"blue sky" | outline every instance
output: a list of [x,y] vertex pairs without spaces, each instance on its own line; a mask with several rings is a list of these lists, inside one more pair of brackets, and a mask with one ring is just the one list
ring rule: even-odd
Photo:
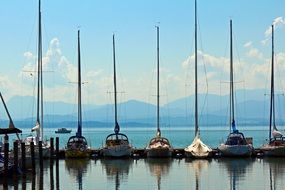
[[[45,73],[45,96],[48,101],[55,100],[59,101],[72,102],[76,99],[76,88],[68,82],[76,80],[77,42],[77,27],[81,26],[81,36],[83,80],[89,81],[83,88],[84,103],[97,104],[112,103],[107,91],[112,91],[112,33],[116,33],[116,43],[119,91],[125,92],[120,101],[135,99],[151,102],[155,102],[155,76],[156,52],[156,36],[155,25],[160,21],[160,29],[161,67],[162,73],[161,80],[162,86],[163,102],[174,100],[194,93],[193,80],[194,0],[135,0],[125,0],[121,1],[113,0],[100,1],[94,0],[62,0],[58,1],[42,0],[43,28],[43,53],[45,57],[45,69],[52,72]],[[270,57],[270,40],[265,45],[261,42],[269,37],[264,34],[273,21],[277,23],[275,37],[277,70],[281,81],[285,71],[285,26],[284,0],[216,0],[198,0],[199,34],[199,92],[206,92],[204,65],[207,70],[207,76],[209,83],[209,93],[220,94],[221,81],[228,80],[229,34],[229,19],[233,18],[235,66],[235,72],[236,80],[244,81],[242,86],[237,84],[237,88],[268,88],[269,61]],[[8,99],[16,95],[33,95],[35,78],[23,70],[34,70],[37,36],[37,0],[12,0],[0,2],[1,43],[0,60],[0,90]],[[281,82],[277,88],[283,90]],[[222,93],[227,93],[227,87],[225,89]]]

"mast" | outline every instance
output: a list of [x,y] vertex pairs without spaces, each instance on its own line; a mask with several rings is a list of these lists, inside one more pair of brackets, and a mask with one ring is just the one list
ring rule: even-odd
[[196,80],[198,80],[197,73],[197,1],[195,0],[195,136],[197,136],[198,132],[198,84],[197,86],[198,81]]
[[9,128],[15,128],[14,124],[9,112],[3,97],[1,92],[0,91],[0,96],[3,104],[6,112],[8,116],[9,120]]
[[159,83],[159,26],[156,26],[157,32],[157,136],[161,137],[159,136],[161,135],[160,128],[160,112],[159,108],[160,104],[159,97],[160,99],[159,88],[160,90]]
[[[37,86],[37,112],[36,125],[39,125],[40,131],[39,133],[37,130],[37,142],[41,136],[42,139],[43,137],[43,87],[42,68],[42,38],[41,19],[41,0],[39,0],[38,15],[39,16],[38,21],[38,60],[37,71],[38,75]],[[40,115],[41,112],[41,117]]]
[[117,118],[117,93],[116,78],[116,66],[115,51],[115,34],[113,34],[113,59],[114,75],[114,95],[115,105],[114,103],[115,109],[115,126],[114,131],[116,135],[116,138],[118,138],[117,134],[119,133],[120,129]]
[[233,132],[236,132],[235,120],[234,113],[234,86],[233,77],[234,79],[233,72],[233,48],[232,31],[232,20],[230,20],[230,119],[231,125]]
[[80,45],[80,30],[78,30],[78,127],[77,131],[76,136],[81,137],[82,135],[82,115],[81,98],[81,83],[82,85],[81,78],[81,62]]
[[271,88],[270,105],[270,117],[269,134],[269,141],[271,138],[272,124],[274,129],[276,128],[275,123],[275,109],[274,92],[274,25],[270,26],[272,27],[272,53],[271,70]]

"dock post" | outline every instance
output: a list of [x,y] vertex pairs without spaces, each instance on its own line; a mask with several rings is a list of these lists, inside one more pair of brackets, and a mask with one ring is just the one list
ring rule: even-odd
[[56,137],[56,158],[58,161],[59,157],[59,137]]
[[32,167],[32,171],[34,175],[35,173],[35,153],[34,142],[31,142],[30,145],[31,155]]
[[19,159],[18,155],[18,151],[19,153],[18,148],[18,141],[15,141],[13,145],[14,160],[14,166],[13,170],[14,168],[14,173],[17,173],[18,171],[18,157]]
[[7,134],[5,134],[4,139],[4,173],[6,177],[8,173],[8,169],[9,165],[8,167],[9,159],[9,138]]
[[25,150],[26,152],[25,148],[25,144],[23,141],[21,144],[21,154],[22,166],[22,170],[24,174],[26,170],[26,154]]
[[9,165],[8,167],[9,159],[9,144],[10,143],[6,142],[4,144],[4,172],[6,177],[8,173],[8,169]]
[[54,151],[54,138],[51,137],[50,140],[50,159],[52,160],[53,159]]
[[39,158],[40,168],[44,168],[42,167],[43,165],[43,152],[42,145],[42,141],[37,142],[40,144],[38,144],[39,152]]

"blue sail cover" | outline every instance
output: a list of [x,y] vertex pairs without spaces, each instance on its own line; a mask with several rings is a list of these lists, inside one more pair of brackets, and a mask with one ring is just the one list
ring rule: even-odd
[[120,127],[118,123],[116,121],[114,131],[117,135],[119,133],[120,129]]
[[82,135],[82,127],[79,123],[76,135],[77,137],[81,137]]
[[233,120],[232,123],[232,127],[233,133],[238,133],[238,131],[236,127],[235,120]]

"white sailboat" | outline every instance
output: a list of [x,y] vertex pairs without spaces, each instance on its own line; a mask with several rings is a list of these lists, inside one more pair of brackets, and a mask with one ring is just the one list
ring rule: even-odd
[[197,4],[196,0],[195,1],[195,137],[193,141],[189,146],[184,149],[186,158],[187,157],[200,158],[206,158],[212,155],[212,149],[208,146],[202,142],[200,135],[198,123],[198,88],[197,66]]
[[102,152],[103,156],[110,157],[127,157],[131,155],[133,149],[130,143],[129,142],[127,135],[120,133],[120,128],[117,117],[117,95],[116,76],[116,71],[115,52],[115,35],[113,35],[113,56],[114,76],[114,93],[115,105],[114,103],[115,109],[115,122],[114,133],[110,134],[106,137],[105,144],[105,145],[102,150]]
[[65,157],[70,158],[84,158],[89,157],[90,153],[90,150],[88,146],[86,138],[82,135],[82,116],[81,97],[81,65],[80,46],[80,30],[78,30],[78,83],[78,125],[77,132],[75,136],[71,136],[68,141],[67,144],[65,153]]
[[29,157],[30,155],[30,143],[34,141],[36,157],[38,157],[38,145],[39,141],[42,141],[42,151],[43,157],[49,157],[50,155],[50,148],[48,144],[48,143],[43,140],[43,87],[42,66],[42,38],[41,17],[41,0],[39,0],[39,5],[38,14],[39,18],[38,22],[38,51],[37,72],[37,110],[36,123],[34,127],[33,127],[31,131],[36,133],[36,136],[32,135],[27,137],[23,140],[25,142],[26,148],[26,156]]
[[[5,139],[6,142],[9,142],[9,139],[8,134],[16,134],[17,138],[18,138],[17,141],[20,141],[19,134],[20,133],[22,133],[22,131],[15,127],[12,119],[9,112],[3,97],[1,91],[0,93],[0,97],[7,115],[9,119],[9,124],[8,128],[0,128],[0,135],[5,135],[4,139]],[[15,166],[14,167],[13,160],[13,154],[12,156],[11,152],[8,160],[8,173],[5,173],[5,169],[4,152],[4,145],[2,141],[2,139],[0,139],[0,177],[5,176],[3,175],[8,175],[12,174],[12,172]]]
[[160,125],[159,106],[159,97],[160,99],[159,92],[159,26],[156,26],[157,32],[157,129],[156,136],[150,140],[149,144],[148,145],[145,150],[146,151],[147,157],[171,157],[173,150],[173,149],[168,139],[164,137],[161,136]]
[[272,25],[272,48],[271,77],[271,85],[270,104],[270,114],[269,133],[269,143],[264,145],[260,148],[265,155],[268,156],[285,156],[285,138],[281,132],[277,129],[275,121],[275,108],[274,79],[274,25]]
[[253,151],[254,150],[252,145],[248,143],[247,142],[242,132],[239,132],[236,127],[235,121],[234,108],[234,90],[233,79],[234,81],[233,72],[233,54],[232,33],[232,20],[230,20],[230,121],[231,125],[230,130],[232,130],[228,136],[226,142],[220,145],[218,148],[222,156],[231,156],[235,157],[246,156],[251,156]]

